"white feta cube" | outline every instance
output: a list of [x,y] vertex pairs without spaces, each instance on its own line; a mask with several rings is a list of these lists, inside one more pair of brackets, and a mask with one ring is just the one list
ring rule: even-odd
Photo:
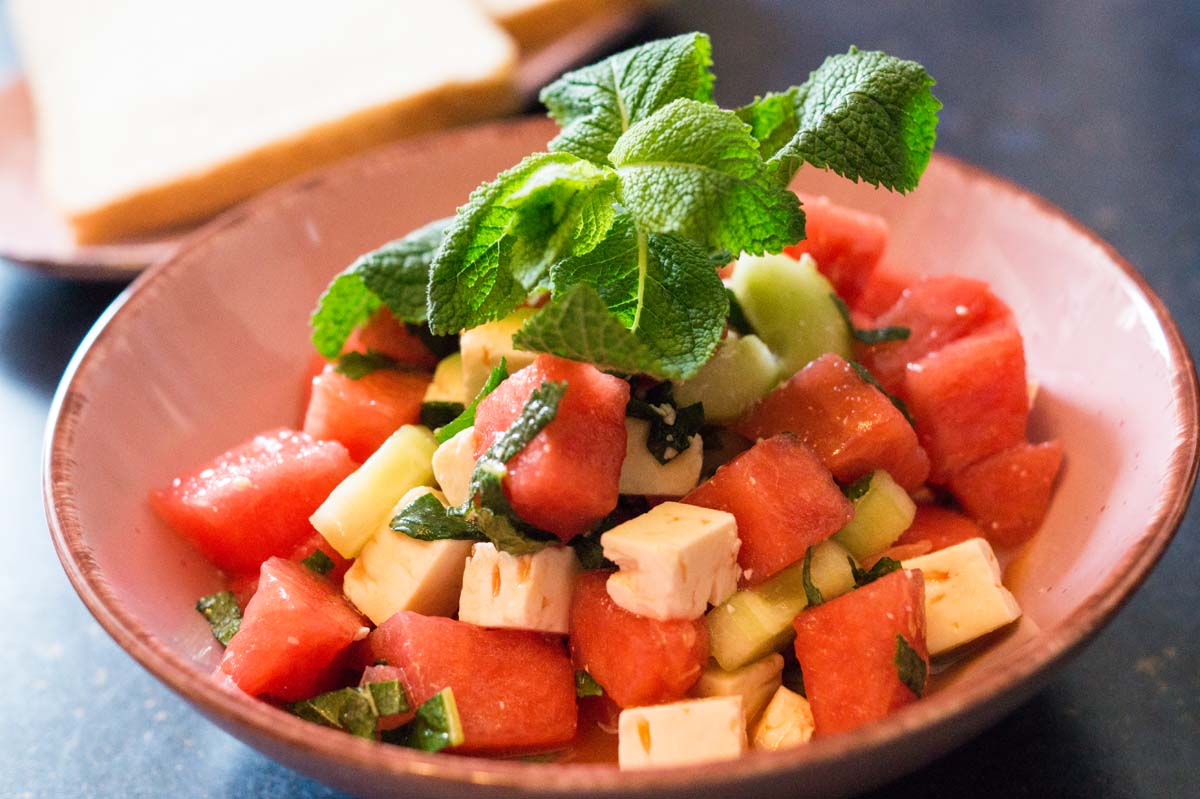
[[474,451],[476,440],[474,428],[469,427],[456,434],[437,448],[432,457],[432,466],[434,478],[445,495],[448,503],[455,506],[461,505],[468,499],[470,479],[475,465]]
[[629,612],[660,620],[700,618],[709,604],[718,605],[735,592],[740,574],[736,557],[741,543],[737,536],[735,516],[727,512],[673,502],[664,502],[646,513],[605,532],[601,538],[603,553],[620,568],[607,581],[607,591],[615,603]]
[[698,483],[703,460],[703,443],[700,435],[691,436],[689,448],[664,464],[659,462],[646,446],[650,430],[650,421],[627,417],[625,421],[626,431],[626,455],[622,465],[619,481],[620,494],[680,497],[691,491]]
[[620,714],[618,724],[619,734],[618,751],[619,767],[623,770],[695,764],[739,758],[746,749],[746,725],[740,695],[689,700],[669,704],[625,709]]
[[781,685],[776,691],[757,722],[753,726],[750,737],[752,747],[759,749],[777,750],[794,747],[809,742],[815,731],[815,723],[810,704],[806,698]]
[[930,655],[938,655],[967,643],[1008,624],[1021,616],[1021,610],[1014,597],[1002,584],[1000,566],[988,542],[981,538],[974,538],[932,553],[903,561],[904,569],[921,569],[925,584],[926,636]]
[[710,662],[704,669],[699,679],[691,690],[691,695],[699,697],[728,696],[742,696],[744,714],[748,722],[753,722],[780,686],[784,660],[781,654],[773,653],[732,671],[726,671],[714,662]]
[[538,353],[515,349],[511,338],[538,310],[533,308],[521,308],[504,318],[463,331],[460,338],[461,365],[463,381],[463,394],[469,402],[475,397],[485,384],[492,370],[504,359],[510,374],[532,363]]
[[[464,567],[473,542],[452,540],[422,541],[394,531],[386,521],[364,546],[344,577],[343,592],[374,624],[380,625],[398,611],[405,610],[432,616],[451,616],[456,613]],[[418,487],[406,493],[392,510],[392,516],[423,494],[432,493],[445,504],[444,496],[428,487]]]
[[550,546],[534,554],[516,556],[499,550],[491,543],[479,543],[474,545],[463,575],[461,595],[459,601],[459,620],[486,627],[520,629],[557,634],[567,634],[573,585],[578,563],[573,550],[564,546]]

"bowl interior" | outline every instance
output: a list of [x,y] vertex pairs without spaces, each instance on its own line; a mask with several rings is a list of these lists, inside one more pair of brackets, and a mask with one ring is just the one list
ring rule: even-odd
[[[319,761],[341,760],[345,772],[324,777],[353,788],[372,771],[405,786],[448,763],[304,731],[265,706],[222,693],[206,677],[221,653],[192,603],[222,585],[213,567],[151,515],[144,497],[176,474],[267,428],[299,424],[308,363],[307,316],[328,280],[362,252],[454,210],[473,187],[545,143],[552,129],[537,120],[457,132],[392,148],[294,183],[231,213],[185,244],[171,260],[141,277],[93,334],[68,373],[52,415],[46,479],[51,526],[68,573],[94,614],[144,665],[237,734],[311,774]],[[812,782],[811,787],[849,791],[917,766],[978,726],[961,720],[997,695],[1011,696],[1099,627],[1154,563],[1182,514],[1195,475],[1196,386],[1190,359],[1161,305],[1113,252],[1058,211],[1009,185],[950,159],[935,157],[919,189],[905,198],[814,171],[801,172],[798,188],[886,216],[893,230],[887,261],[923,273],[956,272],[986,279],[1015,312],[1025,339],[1029,374],[1042,388],[1030,423],[1033,439],[1063,438],[1067,464],[1042,532],[1008,564],[1006,579],[1026,613],[1021,625],[942,677],[943,685],[918,708],[867,731],[784,756],[750,758],[723,777],[776,775],[823,763],[833,775],[861,749],[899,746],[912,730],[938,730],[911,763]],[[464,761],[459,772],[434,774],[435,779],[514,782],[528,788],[572,784],[571,768]],[[596,790],[685,785],[694,775],[636,778],[592,767],[585,782]]]

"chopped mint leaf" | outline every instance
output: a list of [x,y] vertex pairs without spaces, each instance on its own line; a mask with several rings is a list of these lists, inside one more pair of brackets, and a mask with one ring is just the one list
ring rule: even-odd
[[746,316],[744,310],[732,289],[726,288],[727,295],[729,303],[729,311],[727,319],[727,324],[729,328],[740,335],[754,335],[757,333]]
[[674,402],[671,383],[665,382],[659,384],[646,393],[645,398],[631,397],[627,405],[626,415],[651,422],[646,445],[649,452],[662,464],[668,463],[691,446],[691,440],[704,424],[704,413],[702,403],[696,403],[679,409]]
[[465,411],[465,407],[462,403],[446,401],[430,401],[421,403],[419,423],[431,429],[437,429],[450,424]]
[[615,568],[615,564],[604,557],[599,534],[577,535],[568,542],[575,551],[576,556],[584,570],[593,570],[605,568]]
[[428,541],[449,539],[456,540],[487,540],[478,527],[460,516],[449,514],[440,500],[431,493],[425,493],[404,507],[390,522],[390,529],[418,540]]
[[859,478],[849,485],[842,488],[842,492],[847,498],[853,502],[863,497],[868,492],[874,472],[871,472]]
[[887,326],[879,328],[869,329],[858,328],[853,322],[849,308],[843,299],[834,293],[830,293],[830,297],[840,314],[843,318],[854,339],[865,344],[874,344],[891,341],[905,340],[909,338],[911,332],[908,327],[900,326]]
[[898,397],[889,393],[869,371],[866,367],[856,361],[851,360],[849,364],[860,378],[881,392],[901,413],[909,423],[915,427],[915,421],[905,403]]
[[195,607],[207,620],[212,630],[214,637],[226,646],[239,629],[242,618],[242,612],[231,591],[222,591],[200,598],[197,602]]
[[391,715],[408,712],[410,707],[405,690],[397,679],[368,683],[364,686],[373,701],[378,716]]
[[812,581],[811,575],[812,547],[809,547],[805,555],[802,568],[802,581],[808,607],[814,607],[824,602],[823,594],[820,590]]
[[733,112],[692,100],[679,98],[633,126],[620,137],[609,156],[620,178],[618,197],[642,231],[670,233],[704,244],[708,249],[757,254],[776,252],[804,238],[804,218],[797,195],[771,178],[748,126]]
[[439,444],[444,443],[458,433],[473,425],[478,404],[509,376],[506,359],[502,357],[500,364],[492,369],[484,385],[471,402],[458,416],[435,431],[435,437]]
[[452,688],[446,687],[420,705],[413,720],[402,727],[384,732],[381,737],[385,742],[397,744],[424,751],[435,752],[448,747],[461,745],[464,741],[463,729]]
[[323,576],[329,574],[333,569],[335,565],[333,561],[325,552],[318,548],[313,551],[310,555],[301,560],[301,564],[315,573]]
[[620,135],[633,124],[641,121],[672,101],[681,98],[710,103],[712,98],[711,47],[708,36],[697,32],[654,41],[624,51],[597,63],[566,74],[543,89],[539,98],[563,129],[549,144],[549,150],[567,152],[600,165],[607,165],[609,154]]
[[868,571],[860,568],[853,557],[848,557],[856,587],[861,587],[901,568],[901,563],[891,558],[881,556]]
[[604,695],[603,689],[586,670],[575,670],[575,676],[576,696],[581,698],[586,697],[595,697]]
[[894,661],[899,679],[918,697],[922,696],[926,684],[928,667],[925,661],[901,634],[897,634],[897,645]]
[[[942,104],[930,92],[934,82],[921,65],[879,52],[860,51],[853,47],[848,53],[828,57],[803,85],[779,95],[770,95],[739,111],[740,116],[750,122],[765,150],[775,147],[787,132],[792,135],[769,156],[768,163],[781,186],[787,184],[803,162],[827,169],[849,179],[904,192],[914,189],[927,164],[936,138],[937,113]],[[794,116],[784,109],[788,99],[794,103]]]
[[335,367],[335,371],[353,380],[357,380],[377,371],[385,369],[397,369],[400,363],[394,358],[374,350],[370,350],[365,353],[354,351],[345,353],[339,356]]
[[404,689],[396,679],[357,687],[339,689],[288,705],[287,709],[297,716],[322,725],[343,730],[362,738],[374,738],[380,716],[408,712],[409,706]]
[[457,213],[432,261],[428,293],[429,327],[433,333],[448,334],[500,318],[522,303],[532,291],[547,284],[550,264],[570,254],[586,252],[602,240],[611,225],[615,212],[612,203],[617,181],[616,173],[565,153],[541,153],[530,156],[475,191]]
[[367,322],[381,305],[387,306],[398,320],[420,324],[426,319],[426,297],[430,263],[449,220],[434,222],[359,258],[334,280],[320,299],[312,317],[313,342],[320,355],[331,359],[337,357],[354,329]]

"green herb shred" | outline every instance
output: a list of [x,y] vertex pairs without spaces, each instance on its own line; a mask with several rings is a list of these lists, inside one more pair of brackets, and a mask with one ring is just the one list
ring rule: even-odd
[[301,564],[315,573],[323,576],[329,574],[333,569],[335,565],[333,560],[321,549],[315,549],[312,553],[301,561]]
[[890,573],[901,569],[901,564],[892,558],[882,557],[875,562],[869,570],[862,569],[857,563],[853,557],[848,557],[856,587],[862,587]]
[[853,338],[858,341],[865,344],[875,344],[892,341],[907,340],[911,333],[909,327],[899,326],[889,326],[871,329],[857,328],[853,322],[849,308],[843,299],[835,293],[830,293],[830,297],[846,324]]
[[918,697],[922,696],[926,684],[928,668],[926,662],[921,656],[908,642],[903,635],[897,634],[897,643],[894,661],[899,679]]
[[465,411],[464,403],[444,401],[429,401],[421,403],[419,420],[421,424],[433,430],[444,427],[452,422]]
[[811,575],[812,547],[809,547],[805,555],[802,568],[802,580],[808,607],[814,607],[823,603],[824,599],[821,590],[812,582]]
[[439,444],[444,443],[461,431],[473,426],[476,412],[479,403],[500,385],[509,375],[506,359],[502,357],[500,363],[492,369],[485,384],[469,404],[456,417],[441,427],[435,430],[435,437]]
[[195,607],[207,620],[212,630],[214,636],[222,645],[227,645],[234,635],[238,632],[242,618],[242,612],[232,592],[226,590],[202,597],[197,602]]
[[587,671],[582,669],[575,671],[575,685],[577,697],[593,697],[602,696],[604,692],[603,689]]

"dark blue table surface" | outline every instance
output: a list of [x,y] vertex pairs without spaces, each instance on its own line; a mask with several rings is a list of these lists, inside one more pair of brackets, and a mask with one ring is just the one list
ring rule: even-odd
[[[936,92],[945,103],[938,147],[1026,185],[1094,228],[1140,269],[1174,314],[1194,352],[1200,342],[1200,3],[1139,1],[905,2],[863,5],[821,0],[692,0],[661,11],[636,35],[638,39],[696,29],[713,33],[719,102],[736,105],[762,90],[797,83],[826,55],[853,44],[918,59],[940,80]],[[75,345],[121,286],[62,282],[0,260],[0,694],[0,797],[103,797],[339,796],[331,790],[281,767],[213,727],[129,659],[92,620],[65,579],[47,537],[39,489],[39,461],[44,421],[55,385]],[[1036,697],[991,730],[932,765],[874,794],[879,797],[1198,797],[1200,787],[1200,517],[1192,510],[1158,568],[1115,621]],[[0,20],[0,76],[15,69],[15,56]]]

